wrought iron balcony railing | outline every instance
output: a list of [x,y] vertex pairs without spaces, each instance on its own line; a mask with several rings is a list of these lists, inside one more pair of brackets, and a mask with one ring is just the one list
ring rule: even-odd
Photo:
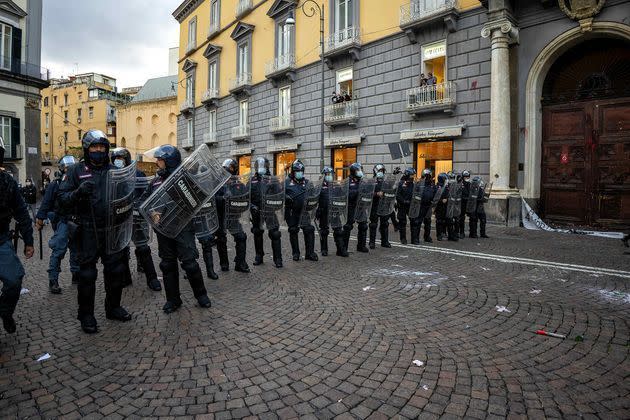
[[232,78],[230,81],[230,91],[234,91],[239,89],[245,87],[251,86],[252,80],[252,74],[250,73],[240,73],[236,78]]
[[335,32],[326,39],[324,51],[325,55],[348,48],[355,47],[359,47],[361,44],[360,28],[356,27],[350,27],[345,29]]
[[275,134],[284,133],[292,131],[294,127],[294,123],[293,116],[289,114],[290,115],[285,115],[271,118],[269,121],[269,128],[271,133]]
[[353,124],[358,120],[359,114],[359,107],[358,101],[354,100],[330,105],[325,107],[324,122],[329,125]]
[[456,103],[456,84],[451,81],[441,83],[413,88],[406,91],[407,111],[414,113],[443,109],[447,110],[455,107]]
[[266,64],[266,76],[269,76],[277,74],[286,70],[291,70],[295,69],[295,55],[291,54],[286,54],[277,57]]
[[180,112],[185,112],[190,110],[195,107],[194,106],[193,99],[191,98],[186,98],[182,103],[180,106]]
[[421,22],[442,14],[456,8],[456,0],[412,0],[408,3],[400,7],[400,26],[407,26],[417,22]]

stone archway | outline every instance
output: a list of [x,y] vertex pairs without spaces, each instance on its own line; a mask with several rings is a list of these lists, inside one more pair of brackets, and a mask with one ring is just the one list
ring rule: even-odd
[[544,81],[550,68],[562,54],[581,42],[590,38],[600,38],[605,37],[618,38],[630,41],[630,26],[621,23],[611,22],[593,22],[591,32],[583,33],[580,27],[574,28],[562,34],[548,44],[534,60],[528,75],[525,91],[526,98],[525,115],[525,125],[526,129],[524,167],[524,187],[521,194],[524,198],[538,200],[540,196],[542,146],[542,118],[541,101]]

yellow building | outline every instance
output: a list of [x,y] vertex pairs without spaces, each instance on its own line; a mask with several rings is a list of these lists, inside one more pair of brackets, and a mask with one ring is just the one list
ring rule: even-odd
[[42,165],[54,165],[64,154],[68,153],[81,156],[81,140],[84,133],[90,129],[98,129],[106,133],[111,143],[116,144],[117,137],[116,126],[116,107],[128,101],[128,96],[117,93],[115,79],[101,74],[93,73],[88,73],[70,77],[66,79],[52,79],[49,87],[42,91],[41,124],[41,141]]
[[167,76],[148,80],[129,103],[117,108],[117,122],[119,146],[127,148],[134,159],[142,160],[142,153],[151,148],[164,144],[176,145],[177,103],[176,91],[175,87],[177,80],[177,76]]

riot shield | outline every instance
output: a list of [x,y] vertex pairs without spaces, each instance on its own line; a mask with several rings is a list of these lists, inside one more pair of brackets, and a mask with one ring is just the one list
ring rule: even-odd
[[436,190],[431,204],[434,209],[440,201],[442,197],[443,192],[446,187],[446,184],[442,185],[438,184],[436,186]]
[[396,202],[396,196],[398,185],[400,181],[402,174],[386,174],[382,182],[381,192],[384,194],[380,198],[377,210],[377,216],[387,216],[391,214],[394,210]]
[[480,187],[480,183],[475,181],[471,181],[470,186],[470,191],[468,199],[466,205],[466,213],[472,214],[476,211],[477,203],[481,189]]
[[328,212],[329,216],[329,224],[331,228],[339,228],[343,226],[347,223],[348,202],[349,186],[349,179],[347,178],[344,180],[335,180],[329,184],[329,194],[330,196]]
[[449,183],[449,193],[447,205],[446,217],[450,219],[459,217],[461,210],[461,185],[454,181]]
[[133,231],[133,209],[135,194],[136,172],[136,166],[134,161],[132,164],[124,168],[118,169],[110,169],[107,174],[107,201],[109,208],[107,219],[106,245],[105,252],[108,254],[114,254],[126,248],[130,243]]
[[376,183],[376,179],[372,178],[373,179],[362,179],[359,185],[359,190],[357,199],[357,203],[355,213],[355,221],[360,223],[362,222],[366,222],[369,220],[370,216]]
[[306,189],[304,203],[300,217],[300,226],[303,227],[312,226],[315,219],[315,215],[319,204],[319,200],[323,178],[322,177],[316,182],[310,182],[306,185]]
[[249,182],[250,174],[240,175],[231,176],[227,182],[224,195],[225,203],[225,229],[233,235],[243,232],[243,225],[246,221],[246,214],[250,204],[250,184]]
[[264,176],[262,181],[261,190],[262,199],[261,220],[269,230],[275,229],[279,228],[283,215],[282,214],[284,208],[285,192],[285,184],[282,179],[276,176]]
[[140,212],[156,231],[170,238],[175,238],[192,219],[199,210],[229,178],[229,174],[213,156],[207,145],[203,144],[184,161],[151,195],[140,207]]
[[142,203],[142,197],[153,177],[136,177],[133,217],[133,228],[132,241],[136,247],[146,245],[152,241],[152,230],[149,224],[139,212],[139,208]]
[[414,219],[418,217],[420,213],[421,205],[422,198],[426,184],[424,179],[421,179],[415,183],[412,195],[412,198],[409,211],[409,218]]
[[213,233],[217,231],[219,227],[219,223],[215,197],[214,196],[203,205],[197,214],[193,217],[192,221],[195,235],[198,239],[205,239],[210,237]]

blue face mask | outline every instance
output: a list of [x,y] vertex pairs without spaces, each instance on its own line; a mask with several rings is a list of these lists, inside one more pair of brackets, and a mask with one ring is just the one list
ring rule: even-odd
[[115,159],[114,162],[114,166],[119,169],[124,168],[125,164],[124,160],[122,159]]
[[363,171],[360,170],[356,172],[356,177],[358,178],[362,178],[363,176]]
[[325,175],[324,180],[329,183],[333,181],[333,176],[331,175]]
[[262,176],[266,174],[267,171],[265,167],[259,167],[257,171],[258,174]]
[[106,152],[90,152],[89,151],[88,156],[92,164],[97,165],[97,166],[102,165],[106,163],[108,159],[108,153]]
[[382,179],[384,177],[384,173],[380,171],[376,173],[376,178]]
[[295,175],[295,179],[298,180],[302,180],[304,177],[304,173],[302,172],[296,172]]

